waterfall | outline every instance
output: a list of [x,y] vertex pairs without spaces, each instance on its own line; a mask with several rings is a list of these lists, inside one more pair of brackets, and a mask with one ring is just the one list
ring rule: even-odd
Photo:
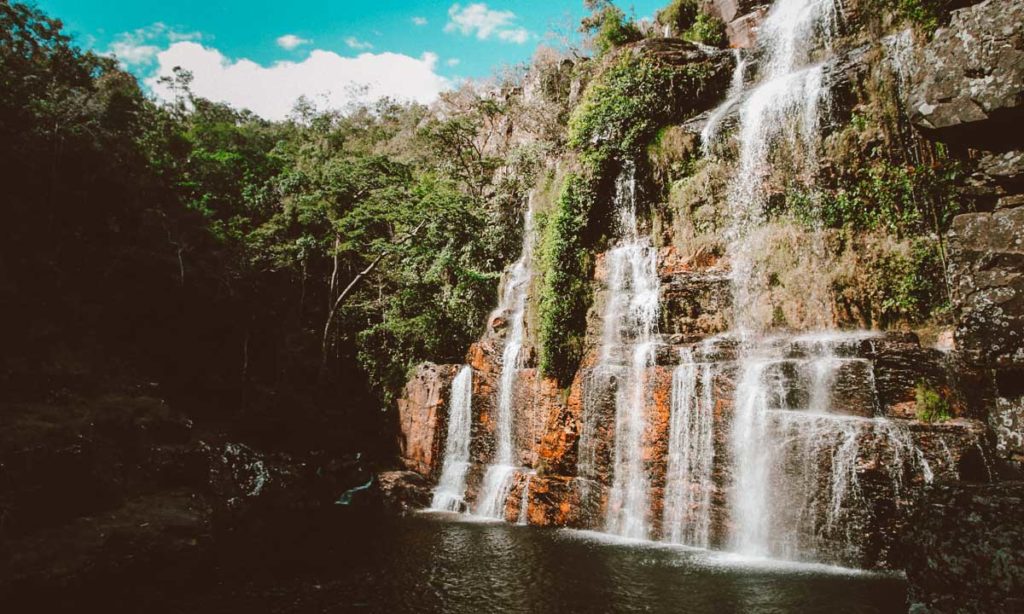
[[714,362],[694,363],[692,349],[687,348],[681,351],[681,361],[673,373],[667,473],[664,500],[663,529],[666,541],[706,548],[710,546],[710,521],[712,488],[714,401]]
[[747,61],[739,49],[733,49],[735,65],[725,101],[713,110],[701,132],[702,151],[705,156],[710,155],[712,146],[716,140],[719,126],[722,120],[736,103],[744,88]]
[[645,424],[647,371],[653,366],[658,312],[659,288],[655,251],[648,236],[641,234],[637,217],[634,166],[626,164],[616,182],[615,206],[618,217],[618,242],[607,255],[608,300],[603,315],[603,331],[598,369],[611,375],[616,383],[615,398],[615,434],[613,478],[606,514],[606,527],[609,532],[631,538],[646,539],[648,535],[648,479],[643,456]]
[[873,484],[873,488],[884,488],[894,501],[903,489],[904,473],[919,473],[925,482],[932,481],[932,470],[904,427],[885,418],[846,414],[852,409],[832,399],[839,373],[857,374],[857,388],[871,388],[871,399],[861,401],[872,413],[878,402],[873,397],[873,377],[868,360],[837,355],[840,348],[870,334],[842,333],[819,333],[811,336],[758,339],[744,351],[736,392],[736,403],[731,437],[736,476],[729,503],[734,525],[731,547],[745,554],[803,560],[845,563],[858,560],[864,539],[852,529],[868,523],[857,472],[860,463],[880,462],[888,474],[889,484]]
[[463,511],[466,486],[466,474],[469,464],[472,415],[472,368],[466,364],[459,372],[452,382],[448,412],[447,434],[441,476],[434,491],[431,508],[436,510],[451,511]]
[[497,394],[497,409],[495,417],[495,455],[492,464],[487,468],[477,510],[478,515],[491,518],[504,518],[507,499],[517,467],[514,450],[514,426],[513,405],[515,386],[520,365],[525,332],[525,315],[528,291],[532,274],[531,270],[532,250],[532,195],[524,215],[523,245],[520,257],[512,266],[495,316],[508,313],[508,331],[503,350],[500,376]]

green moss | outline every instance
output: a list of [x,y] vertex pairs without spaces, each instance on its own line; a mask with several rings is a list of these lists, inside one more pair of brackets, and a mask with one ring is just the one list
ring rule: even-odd
[[916,418],[924,422],[941,422],[949,420],[953,417],[950,404],[940,392],[923,381],[919,381],[916,387]]
[[676,109],[672,101],[697,99],[705,92],[708,68],[703,64],[691,64],[678,67],[658,63],[646,58],[635,58],[631,53],[623,53],[617,61],[605,70],[588,89],[569,121],[568,144],[575,149],[589,152],[599,160],[614,157],[622,159],[635,157],[653,136],[659,127],[671,119]]
[[585,172],[570,174],[566,179],[554,211],[545,224],[542,247],[543,282],[540,299],[540,335],[541,339],[540,366],[544,374],[553,375],[564,383],[569,380],[582,354],[585,316],[590,303],[590,279],[593,268],[593,257],[584,240],[593,205],[596,199],[596,186],[592,175]]

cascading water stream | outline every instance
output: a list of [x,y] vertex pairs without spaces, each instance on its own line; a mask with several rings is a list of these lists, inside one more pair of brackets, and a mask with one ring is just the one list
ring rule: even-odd
[[714,410],[714,381],[715,365],[711,362],[695,363],[692,350],[687,348],[681,351],[681,361],[673,373],[667,473],[664,500],[663,529],[665,541],[706,548],[710,546],[712,471],[714,459],[713,436]]
[[465,504],[466,475],[469,465],[472,416],[472,368],[466,364],[459,372],[452,382],[449,405],[447,432],[441,475],[434,492],[431,505],[432,509],[444,511],[462,511]]
[[705,156],[710,155],[712,146],[716,140],[719,128],[722,121],[735,104],[743,91],[745,80],[747,61],[739,49],[734,49],[733,52],[735,64],[725,101],[713,110],[701,132],[702,150]]
[[517,467],[514,451],[514,432],[513,397],[520,364],[525,332],[525,316],[528,291],[532,274],[531,270],[532,254],[532,200],[531,196],[524,217],[523,247],[520,257],[512,266],[496,315],[508,313],[509,328],[502,355],[501,372],[497,394],[497,409],[495,417],[495,455],[491,465],[487,468],[476,512],[480,516],[497,519],[505,517],[505,506]]
[[[738,106],[738,162],[726,192],[731,220],[727,233],[734,311],[733,333],[739,342],[738,371],[730,444],[735,479],[728,498],[732,524],[730,547],[745,554],[813,560],[855,560],[860,541],[850,528],[864,511],[855,504],[859,495],[857,465],[868,443],[881,441],[893,456],[889,468],[893,491],[899,490],[904,470],[913,465],[929,481],[931,471],[903,428],[883,418],[844,415],[832,404],[833,388],[839,371],[852,365],[833,352],[843,335],[825,333],[812,340],[763,338],[760,332],[770,325],[756,306],[764,287],[758,275],[758,245],[750,236],[762,225],[773,172],[781,169],[806,184],[812,184],[817,168],[820,112],[829,100],[824,68],[839,21],[838,0],[777,0],[757,33],[760,56],[757,82],[747,91],[730,92],[730,98],[713,113],[703,134],[706,152],[713,146],[719,124],[728,111]],[[830,323],[826,307],[817,322],[827,328]],[[667,498],[666,513],[678,514],[675,502]],[[675,489],[667,488],[667,496],[680,497]],[[818,296],[810,291],[808,301]],[[680,370],[689,377],[685,364]]]
[[648,522],[649,509],[648,478],[643,456],[643,438],[646,425],[647,370],[653,365],[659,303],[659,283],[656,264],[656,253],[648,236],[641,234],[637,214],[634,166],[626,164],[616,182],[615,206],[618,217],[618,242],[607,255],[609,296],[604,313],[600,360],[597,369],[614,376],[616,382],[615,397],[615,433],[613,479],[606,514],[606,528],[609,532],[631,538],[646,539],[649,531]]

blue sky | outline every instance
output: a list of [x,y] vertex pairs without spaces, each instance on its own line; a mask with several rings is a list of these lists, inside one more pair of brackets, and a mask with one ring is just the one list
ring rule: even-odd
[[[496,0],[485,2],[443,2],[424,0],[158,0],[37,0],[38,7],[61,20],[80,45],[105,53],[113,52],[158,96],[167,94],[154,79],[179,64],[195,74],[194,89],[201,95],[250,108],[266,117],[282,118],[300,93],[313,98],[321,106],[342,106],[354,98],[387,95],[427,102],[465,78],[486,78],[499,67],[528,60],[538,44],[555,42],[550,33],[568,34],[585,12],[582,0]],[[650,16],[669,0],[638,0],[616,3],[640,17]]]

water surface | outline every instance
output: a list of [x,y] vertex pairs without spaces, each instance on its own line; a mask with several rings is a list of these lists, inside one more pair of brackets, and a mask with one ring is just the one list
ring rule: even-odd
[[591,533],[494,523],[455,520],[448,514],[425,514],[407,518],[336,517],[309,521],[293,533],[253,551],[222,560],[218,580],[204,591],[163,603],[172,610],[196,612],[440,612],[465,613],[514,612],[659,612],[712,613],[746,612],[856,613],[905,611],[902,579],[822,566],[790,565],[744,559],[726,554],[633,542]]

